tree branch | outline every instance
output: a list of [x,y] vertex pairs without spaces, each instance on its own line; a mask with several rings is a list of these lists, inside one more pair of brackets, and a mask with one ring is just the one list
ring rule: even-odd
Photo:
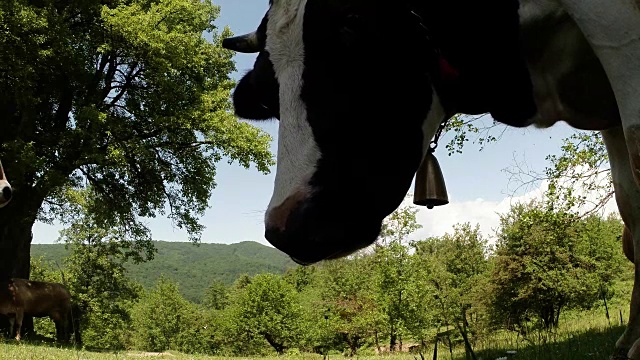
[[[120,99],[124,96],[127,91],[131,86],[132,82],[139,74],[142,70],[142,68],[138,68],[138,63],[136,62],[131,65],[131,66],[129,71],[125,78],[125,82],[124,85],[117,87],[121,89],[117,94],[113,97],[107,107],[111,107],[120,101]],[[114,87],[110,88],[114,90]]]

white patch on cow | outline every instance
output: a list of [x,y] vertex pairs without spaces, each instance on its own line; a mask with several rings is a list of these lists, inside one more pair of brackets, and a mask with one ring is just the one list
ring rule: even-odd
[[299,191],[310,192],[306,185],[314,171],[321,154],[313,136],[312,130],[307,121],[307,114],[305,105],[300,97],[302,86],[302,79],[304,63],[303,23],[306,0],[279,0],[274,2],[269,12],[269,19],[266,30],[267,34],[266,49],[270,54],[270,59],[273,64],[276,77],[279,83],[280,117],[278,137],[277,164],[273,195],[269,204],[268,210],[281,204],[290,196]]
[[8,204],[9,200],[4,198],[4,191],[2,191],[6,188],[11,189],[11,187],[5,176],[4,172],[1,161],[0,164],[0,208],[1,208]]
[[9,203],[9,200],[5,199],[5,198],[3,194],[3,189],[7,188],[11,189],[10,184],[5,180],[0,180],[0,209]]

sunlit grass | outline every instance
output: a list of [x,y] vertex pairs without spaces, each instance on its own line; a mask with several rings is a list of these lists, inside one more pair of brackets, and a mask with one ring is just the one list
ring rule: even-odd
[[[569,312],[563,316],[560,328],[552,333],[532,333],[527,339],[510,332],[501,332],[493,334],[485,340],[474,344],[474,349],[479,360],[492,360],[506,356],[507,350],[515,350],[516,354],[508,360],[567,360],[582,359],[607,360],[618,337],[622,334],[624,327],[620,325],[618,307],[610,307],[611,315],[611,326],[600,308],[587,312],[575,313]],[[132,359],[219,360],[231,358],[181,354],[171,351],[160,354],[133,351],[111,352],[93,352],[46,343],[24,342],[18,343],[12,339],[0,343],[0,359],[69,360],[75,359],[90,360]],[[406,353],[401,354],[374,356],[375,355],[362,356],[372,353],[372,349],[364,349],[357,359],[368,360],[390,359],[395,360],[409,360],[420,359],[419,355]],[[448,345],[441,343],[438,348],[438,360],[465,360],[464,348],[460,346],[453,348],[450,355]],[[312,354],[263,357],[262,360],[305,359],[323,360],[322,355]],[[425,360],[431,360],[433,356],[433,345],[423,352]],[[341,359],[342,354],[329,354],[328,359]],[[244,359],[238,357],[232,359]]]

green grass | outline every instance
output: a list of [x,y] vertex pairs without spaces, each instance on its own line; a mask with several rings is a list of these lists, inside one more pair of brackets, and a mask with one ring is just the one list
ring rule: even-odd
[[[14,341],[10,342],[0,343],[0,358],[4,360],[20,359],[37,360],[108,360],[135,359],[140,360],[151,359],[196,360],[211,360],[217,358],[213,357],[181,354],[176,352],[170,351],[162,353],[149,353],[134,351],[125,351],[117,353],[101,352],[92,352],[68,348],[56,347],[45,345],[36,345],[23,342],[19,344]],[[220,357],[216,359],[224,359]]]
[[[569,360],[580,359],[607,360],[614,348],[615,343],[624,330],[614,316],[611,327],[604,315],[599,311],[581,312],[580,315],[569,313],[565,315],[560,328],[552,333],[538,332],[531,334],[525,339],[510,332],[495,333],[485,340],[475,344],[474,348],[478,359],[491,360],[506,356],[507,350],[514,350],[518,353],[508,359],[512,360]],[[451,359],[448,348],[442,344],[439,347],[438,360]],[[453,350],[453,360],[465,360],[464,350],[461,346]],[[433,353],[433,347],[424,358],[431,360]]]
[[[504,336],[492,339],[482,344],[484,349],[477,351],[478,359],[493,360],[501,356],[505,356],[507,350],[516,350],[518,354],[508,359],[513,360],[566,360],[583,359],[606,360],[623,329],[620,325],[615,327],[586,330],[577,332],[561,334],[547,343],[527,343],[510,336]],[[169,351],[162,354],[131,351],[126,351],[115,353],[104,352],[100,353],[46,345],[36,345],[23,342],[19,344],[14,341],[0,343],[0,358],[5,359],[59,360],[104,360],[131,359],[220,360],[228,358],[181,354],[173,351]],[[414,360],[414,354],[399,354],[388,356],[357,356],[363,360]],[[319,355],[305,354],[304,355],[277,357],[264,357],[263,360],[288,359],[310,359],[319,360],[323,358]],[[450,360],[448,348],[440,345],[438,360]],[[465,359],[463,348],[456,348],[453,355],[453,360],[461,360]],[[432,349],[428,349],[424,359],[432,359]],[[342,359],[342,355],[330,355],[329,359]]]
[[[573,360],[578,359],[607,360],[614,347],[615,342],[625,329],[619,323],[617,306],[613,310],[611,326],[600,308],[589,312],[569,312],[564,315],[559,329],[551,334],[536,333],[525,339],[509,332],[494,333],[486,339],[473,345],[478,359],[492,360],[506,355],[507,350],[516,350],[517,354],[508,360]],[[181,354],[171,351],[161,354],[132,351],[112,352],[93,352],[57,346],[44,342],[18,342],[11,340],[0,342],[0,359],[67,360],[104,360],[131,359],[220,360],[229,358]],[[357,356],[358,360],[410,360],[419,359],[418,354],[403,354],[380,356]],[[262,360],[305,359],[321,360],[322,356],[314,354],[303,354],[303,355],[276,357],[263,357]],[[438,360],[451,360],[448,347],[440,343]],[[453,351],[453,360],[465,360],[464,348],[458,345]],[[431,360],[433,355],[433,347],[429,347],[424,354],[425,360]],[[345,359],[340,355],[330,355],[328,359]],[[364,349],[361,353],[372,353],[372,349]]]

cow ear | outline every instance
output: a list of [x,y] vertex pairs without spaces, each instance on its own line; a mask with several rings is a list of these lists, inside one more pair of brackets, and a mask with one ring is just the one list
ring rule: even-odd
[[[278,117],[277,101],[269,100],[269,91],[273,91],[273,89],[262,89],[254,82],[254,70],[250,70],[240,81],[236,87],[233,94],[233,103],[236,115],[241,118],[253,120],[265,120]],[[277,95],[277,87],[275,90]]]

